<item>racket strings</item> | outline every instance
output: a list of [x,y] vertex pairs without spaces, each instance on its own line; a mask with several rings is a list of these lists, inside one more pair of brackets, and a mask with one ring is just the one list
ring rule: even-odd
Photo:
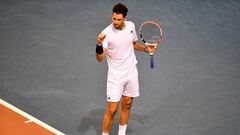
[[148,24],[144,24],[141,28],[141,30],[142,38],[146,41],[144,42],[151,43],[157,43],[161,38],[161,31],[158,26],[154,25],[156,24],[146,23]]

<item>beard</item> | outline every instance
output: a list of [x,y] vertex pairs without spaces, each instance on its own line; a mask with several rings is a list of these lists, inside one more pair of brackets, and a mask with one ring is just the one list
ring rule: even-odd
[[121,30],[123,27],[123,25],[113,24],[114,28],[119,29]]

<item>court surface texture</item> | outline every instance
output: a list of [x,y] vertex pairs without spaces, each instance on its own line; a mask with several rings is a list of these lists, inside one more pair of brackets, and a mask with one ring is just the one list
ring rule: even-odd
[[[138,62],[140,89],[141,96],[134,99],[132,110],[127,132],[127,135],[240,135],[240,45],[240,0],[151,0],[123,0],[119,1],[105,0],[0,0],[0,100],[15,107],[41,122],[50,129],[68,135],[101,135],[101,125],[106,103],[106,95],[107,62],[98,63],[95,58],[95,46],[98,33],[111,23],[112,6],[120,1],[129,8],[128,19],[135,23],[137,30],[144,20],[153,19],[162,25],[164,33],[164,38],[155,55],[155,69],[149,69],[149,54],[135,51]],[[17,124],[17,122],[9,123],[12,117],[6,113],[12,110],[1,104],[0,110],[1,120],[0,134],[4,135],[7,128]],[[116,135],[118,130],[118,115],[116,115],[111,134]],[[24,117],[21,123],[26,125],[35,124],[34,120]],[[42,128],[43,135],[48,134],[47,128]]]

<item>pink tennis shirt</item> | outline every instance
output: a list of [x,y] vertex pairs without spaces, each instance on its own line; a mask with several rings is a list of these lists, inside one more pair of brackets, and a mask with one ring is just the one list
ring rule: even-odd
[[106,36],[103,42],[103,47],[107,49],[106,54],[106,56],[108,64],[108,73],[117,77],[122,77],[126,76],[132,72],[135,67],[137,63],[136,56],[135,57],[133,42],[138,41],[138,39],[134,23],[130,21],[125,21],[125,27],[123,30],[119,30],[114,28],[113,24],[111,24],[102,31],[102,33],[106,34]]

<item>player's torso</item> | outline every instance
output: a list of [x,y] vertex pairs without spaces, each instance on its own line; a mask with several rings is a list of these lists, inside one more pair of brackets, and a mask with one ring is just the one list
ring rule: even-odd
[[133,32],[134,30],[132,25],[128,23],[126,23],[125,28],[122,30],[118,30],[114,28],[113,27],[112,25],[108,26],[112,29],[110,30],[109,30],[106,36],[106,40],[108,43],[107,52],[106,52],[109,68],[109,73],[118,74],[122,74],[120,75],[126,74],[132,71],[132,70],[135,66],[137,62],[134,52],[134,48],[133,44],[134,40],[134,36]]
[[133,53],[134,48],[133,47],[133,40],[134,40],[133,36],[133,32],[130,26],[129,25],[125,25],[127,26],[122,30],[118,30],[113,28],[111,32],[107,35],[108,39],[108,43],[107,54],[111,56],[114,59],[123,59],[127,57],[132,53]]

